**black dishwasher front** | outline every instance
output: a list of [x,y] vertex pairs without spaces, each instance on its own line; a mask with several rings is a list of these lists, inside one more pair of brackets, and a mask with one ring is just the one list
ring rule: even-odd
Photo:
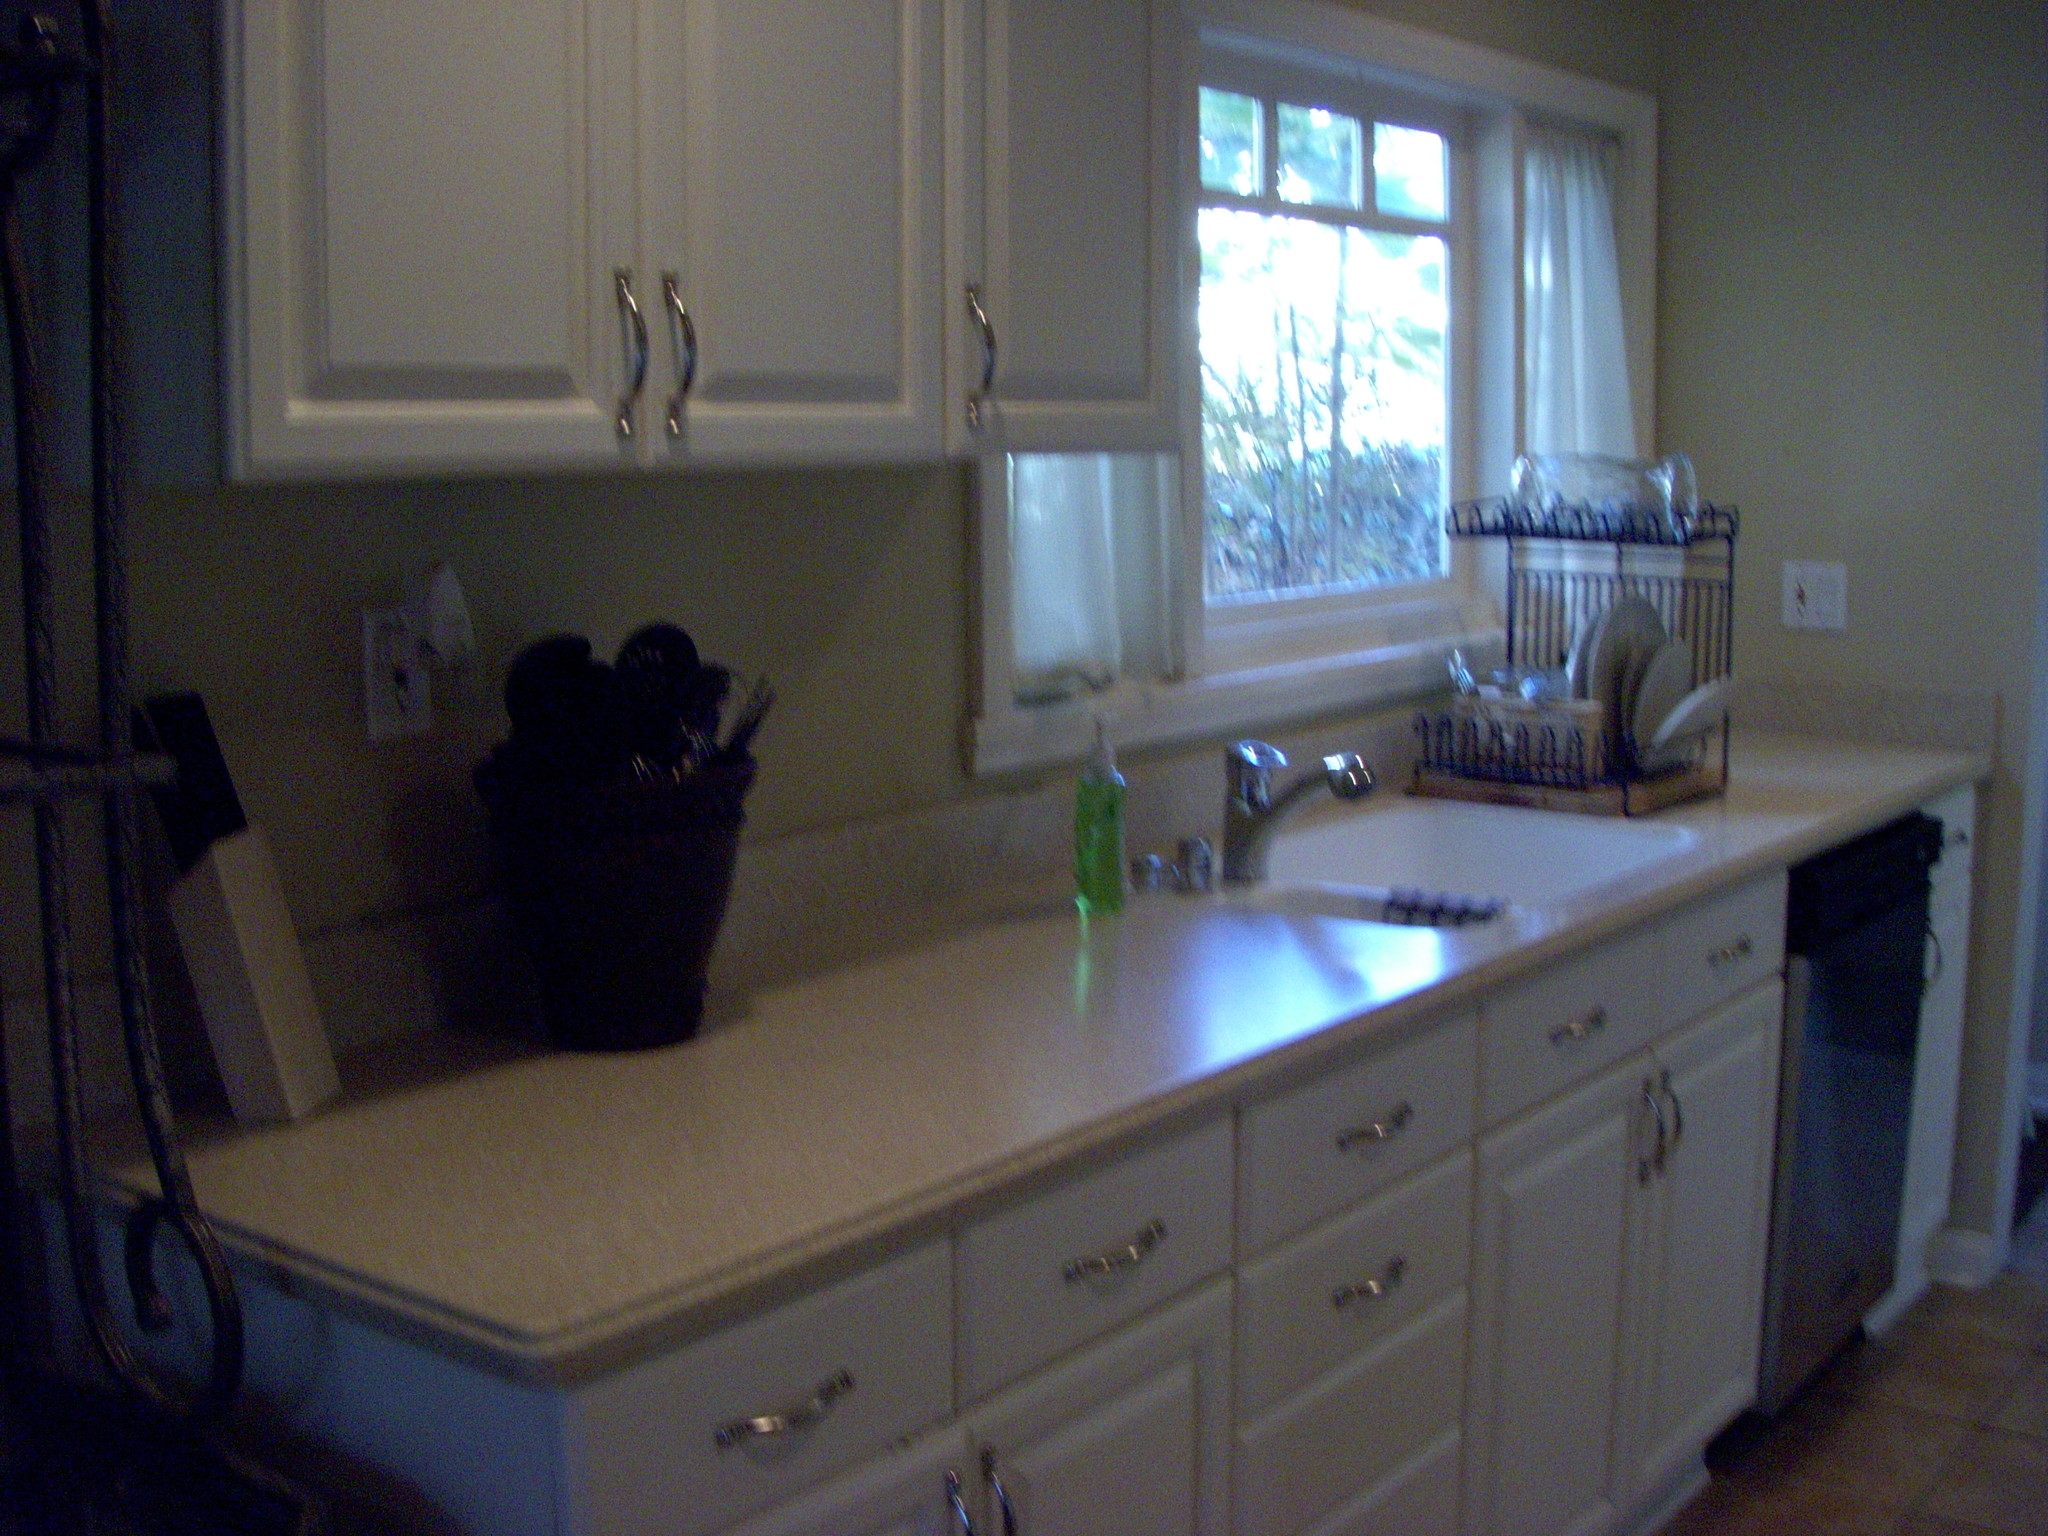
[[1780,1084],[1775,1187],[1757,1408],[1774,1414],[1851,1338],[1893,1279],[1924,970],[1930,870],[1941,854],[1942,824],[1917,812],[1797,866],[1790,872],[1787,921],[1786,1019]]

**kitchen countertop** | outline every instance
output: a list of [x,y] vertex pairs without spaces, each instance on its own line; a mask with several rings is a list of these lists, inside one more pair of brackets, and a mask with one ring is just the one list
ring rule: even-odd
[[614,1056],[553,1054],[518,1060],[201,1148],[190,1159],[196,1194],[230,1250],[294,1290],[501,1373],[537,1381],[574,1381],[714,1327],[750,1307],[924,1234],[1076,1161],[1217,1110],[1354,1042],[1419,1028],[1511,977],[1702,894],[1833,845],[1988,771],[1982,756],[1738,734],[1727,795],[1661,815],[1699,834],[1687,852],[1568,904],[1455,930],[1390,927],[1263,910],[1215,898],[1136,896],[1121,916],[1086,924],[1061,900],[937,943],[757,996],[746,1020],[676,1048]]

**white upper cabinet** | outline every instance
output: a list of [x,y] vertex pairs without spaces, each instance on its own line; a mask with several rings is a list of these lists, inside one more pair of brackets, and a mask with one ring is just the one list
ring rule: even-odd
[[226,182],[232,469],[247,476],[614,460],[621,453],[613,417],[624,369],[612,269],[634,263],[629,141],[616,132],[630,87],[618,0],[508,0],[469,9],[401,0],[253,0],[226,13],[231,151]]
[[776,460],[937,457],[941,454],[943,13],[937,0],[646,0],[641,43],[642,205],[657,362],[644,397],[651,450],[665,459]]
[[1172,448],[1179,443],[1180,272],[1185,244],[1182,151],[1186,60],[1179,9],[1169,0],[957,0],[953,137],[957,163],[949,311],[954,371],[948,406],[948,441],[960,452]]
[[[229,364],[234,472],[245,477],[569,466],[901,461],[1013,448],[1172,446],[1177,347],[1179,16],[1168,0],[756,0],[503,0],[486,7],[376,0],[242,0],[227,11]],[[963,298],[972,283],[997,341],[985,431],[967,430],[964,392],[980,381],[984,339]]]

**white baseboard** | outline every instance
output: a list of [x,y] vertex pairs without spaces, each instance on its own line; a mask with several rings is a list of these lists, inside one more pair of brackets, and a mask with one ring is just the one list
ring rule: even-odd
[[1653,1536],[1664,1529],[1711,1481],[1703,1459],[1696,1457],[1681,1465],[1671,1481],[1642,1505],[1624,1527],[1629,1536]]
[[1974,1289],[1987,1284],[2001,1272],[2006,1262],[2008,1243],[1987,1233],[1950,1226],[1936,1233],[1929,1245],[1929,1268],[1933,1278],[1943,1283]]
[[1892,1288],[1866,1313],[1863,1325],[1866,1333],[1876,1337],[1887,1333],[1928,1290],[1931,1280],[1925,1268],[1914,1273],[1899,1275]]

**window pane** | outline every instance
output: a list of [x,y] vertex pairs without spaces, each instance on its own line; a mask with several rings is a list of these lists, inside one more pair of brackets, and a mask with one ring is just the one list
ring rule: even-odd
[[1200,91],[1200,161],[1202,185],[1206,188],[1248,196],[1258,195],[1263,188],[1261,104],[1255,97],[1204,87]]
[[1296,218],[1209,207],[1198,215],[1203,271],[1200,302],[1207,591],[1210,601],[1431,578],[1442,573],[1446,397],[1444,240],[1343,229]]
[[1362,125],[1357,119],[1322,109],[1283,104],[1278,107],[1278,196],[1292,203],[1359,208],[1362,201]]
[[1447,213],[1444,139],[1434,132],[1376,122],[1374,130],[1374,163],[1377,207],[1382,213],[1419,218],[1442,219]]

